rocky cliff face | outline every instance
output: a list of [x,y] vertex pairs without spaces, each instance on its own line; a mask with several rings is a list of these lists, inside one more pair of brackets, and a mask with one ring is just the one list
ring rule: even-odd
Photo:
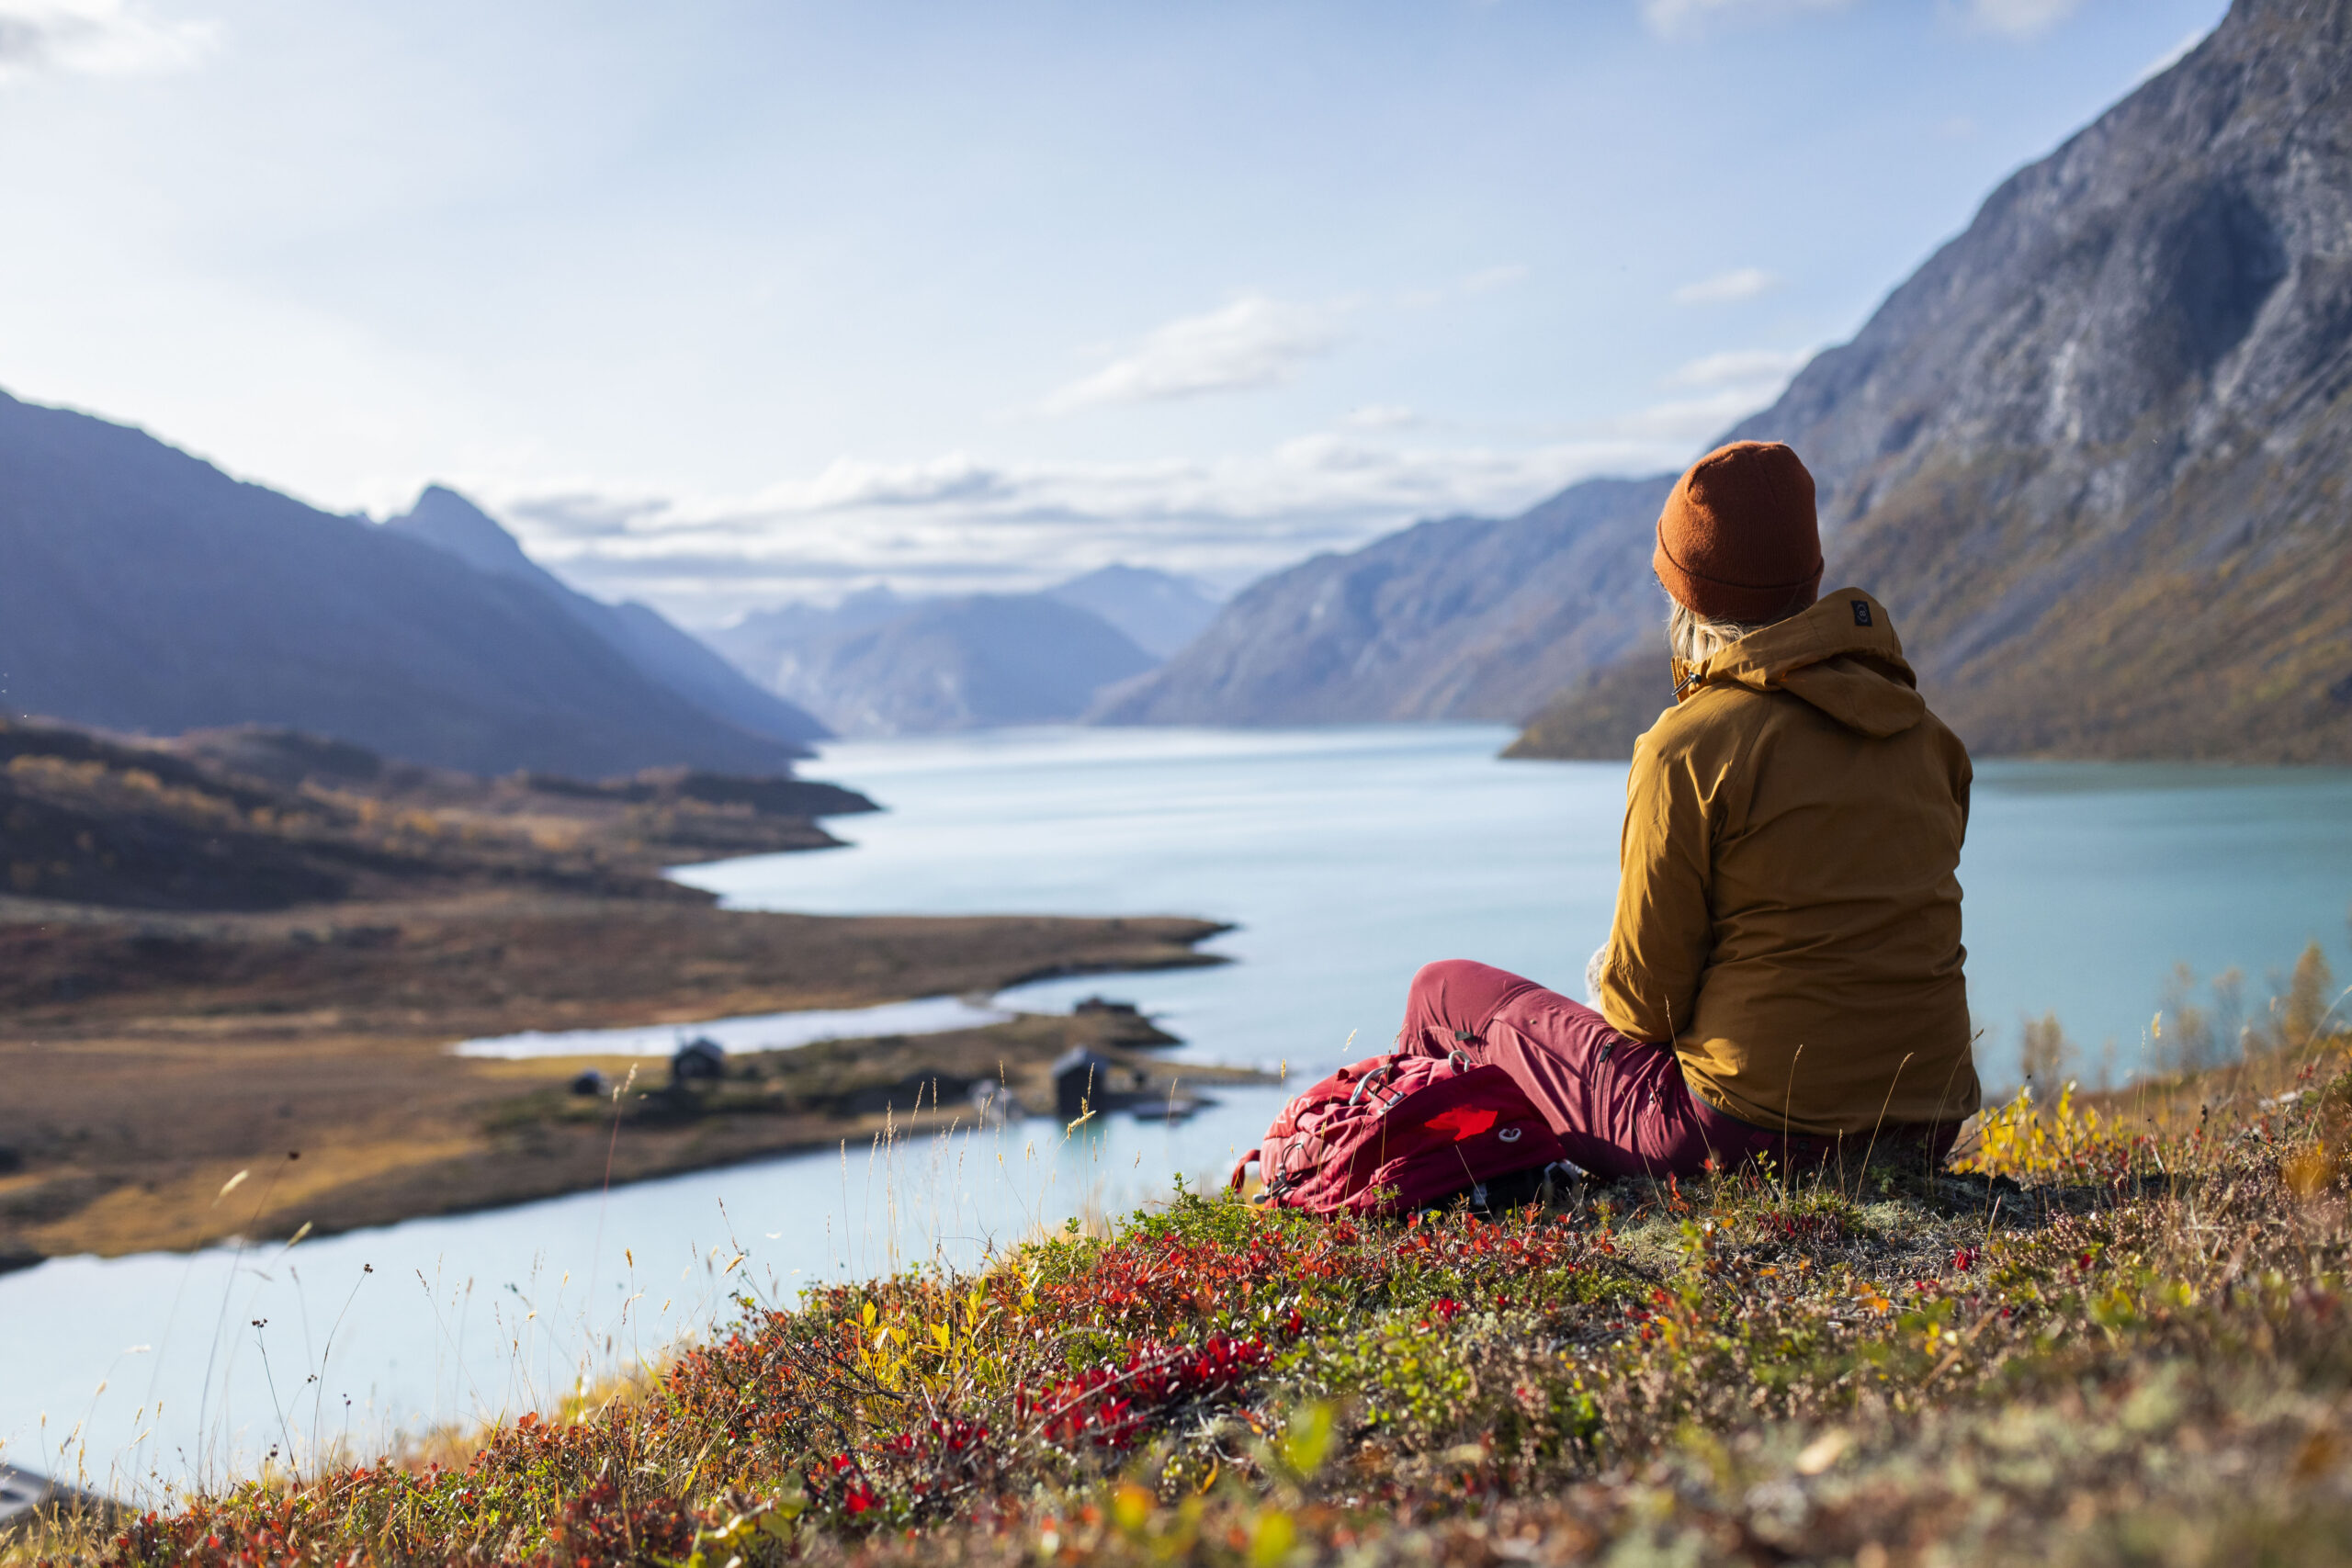
[[1970,227],[1894,292],[1851,344],[1818,356],[1775,406],[1731,433],[1794,444],[1820,479],[1830,576],[1870,585],[1892,606],[1932,699],[1984,751],[2300,759],[2352,757],[2352,0],[2240,0],[2215,35],[2052,154],[2000,186]]
[[[1931,699],[1980,752],[2352,761],[2352,0],[2240,0],[2213,36],[2053,153],[2002,185],[1970,226],[1891,295],[1852,343],[1817,356],[1774,406],[1725,434],[1791,441],[1819,480],[1830,582],[1867,585],[1891,606]],[[1425,524],[1349,557],[1314,560],[1244,592],[1203,639],[1110,711],[1119,719],[1249,722],[1382,717],[1524,716],[1545,692],[1559,694],[1519,747],[1523,755],[1625,755],[1664,680],[1611,660],[1657,659],[1646,555],[1661,480],[1582,484],[1514,522]]]

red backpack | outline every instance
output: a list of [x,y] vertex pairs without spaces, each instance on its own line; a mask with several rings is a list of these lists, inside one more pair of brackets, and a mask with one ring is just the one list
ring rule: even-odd
[[1260,1164],[1266,1184],[1256,1201],[1316,1213],[1411,1213],[1468,1191],[1476,1207],[1485,1207],[1487,1180],[1566,1160],[1566,1150],[1547,1122],[1504,1067],[1472,1065],[1459,1052],[1447,1058],[1389,1054],[1350,1065],[1286,1103],[1257,1148],[1245,1152],[1230,1177],[1233,1190],[1240,1191],[1252,1159]]

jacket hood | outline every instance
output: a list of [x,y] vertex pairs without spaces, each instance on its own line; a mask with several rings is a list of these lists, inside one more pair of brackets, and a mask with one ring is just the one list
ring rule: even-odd
[[1786,691],[1799,697],[1847,728],[1877,739],[1895,735],[1917,725],[1928,712],[1886,610],[1871,595],[1850,587],[1825,594],[1807,611],[1756,632],[1690,667],[1677,660],[1678,703],[1688,700],[1707,685],[1738,684],[1759,692]]

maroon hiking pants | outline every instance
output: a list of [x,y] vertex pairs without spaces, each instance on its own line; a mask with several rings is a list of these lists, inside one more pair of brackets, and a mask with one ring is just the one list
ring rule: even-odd
[[[1766,1155],[1784,1168],[1814,1167],[1841,1154],[1867,1159],[1864,1149],[1840,1150],[1845,1140],[1770,1131],[1729,1117],[1691,1094],[1673,1048],[1634,1040],[1615,1031],[1595,1010],[1504,970],[1470,961],[1453,960],[1426,964],[1414,977],[1396,1049],[1404,1054],[1443,1056],[1459,1050],[1475,1062],[1503,1066],[1551,1122],[1574,1163],[1599,1175],[1691,1176],[1713,1161],[1722,1170]],[[1957,1128],[1888,1129],[1885,1148],[1908,1145],[1939,1165]]]

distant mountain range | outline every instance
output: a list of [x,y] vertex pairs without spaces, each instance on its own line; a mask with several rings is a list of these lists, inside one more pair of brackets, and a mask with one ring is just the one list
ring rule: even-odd
[[[521,768],[603,778],[660,765],[773,773],[826,732],[884,733],[1053,721],[1241,724],[1532,716],[1520,755],[1622,755],[1667,699],[1650,527],[1672,476],[1588,480],[1512,519],[1444,518],[1274,574],[1227,604],[1169,574],[1113,566],[1040,592],[902,600],[881,591],[752,615],[702,645],[643,606],[587,600],[532,563],[490,516],[440,486],[387,525],[321,513],[115,423],[0,396],[0,709],[149,735],[254,724],[336,736],[401,759],[490,774]],[[1773,406],[1725,434],[1790,440],[1818,479],[1829,581],[1863,584],[1890,604],[1930,699],[1981,753],[2352,761],[2352,0],[2238,0],[2216,32],[2051,155],[2002,184],[1970,225],[1889,297],[1852,342],[1815,357]]]
[[893,734],[1076,720],[1106,688],[1151,670],[1165,651],[1181,646],[1216,615],[1216,604],[1196,585],[1165,572],[1114,565],[1035,593],[901,598],[884,587],[863,591],[829,608],[797,604],[751,615],[709,637],[745,674],[813,712],[844,734]]
[[336,736],[401,759],[484,774],[530,768],[596,778],[674,764],[750,774],[781,773],[824,730],[813,718],[752,687],[647,609],[587,602],[530,566],[492,522],[449,491],[435,491],[394,527],[322,513],[264,487],[241,481],[135,429],[0,395],[0,707],[152,736],[255,723]]
[[1629,609],[1647,598],[1648,562],[1623,548],[1634,518],[1653,519],[1671,479],[1589,481],[1510,521],[1457,518],[1422,523],[1349,555],[1324,554],[1243,590],[1203,635],[1153,673],[1110,695],[1094,716],[1105,723],[1278,724],[1469,717],[1518,719],[1585,670],[1612,661],[1640,643],[1645,628]]
[[[1969,226],[1889,298],[1851,343],[1816,356],[1774,406],[1726,434],[1791,441],[1820,483],[1829,583],[1860,582],[1890,604],[1930,698],[1980,752],[2346,761],[2352,754],[2352,0],[2238,0],[2216,32],[2053,153],[2005,182]],[[1115,722],[1271,722],[1381,717],[1525,718],[1539,687],[1559,692],[1521,743],[1521,754],[1622,755],[1666,699],[1657,596],[1646,565],[1663,477],[1584,483],[1511,521],[1427,523],[1348,556],[1319,558],[1246,590],[1200,639],[1104,711]]]
[[1117,629],[1155,660],[1164,660],[1186,646],[1214,621],[1221,605],[1200,584],[1162,570],[1113,563],[1044,591],[1046,596],[1092,613]]

